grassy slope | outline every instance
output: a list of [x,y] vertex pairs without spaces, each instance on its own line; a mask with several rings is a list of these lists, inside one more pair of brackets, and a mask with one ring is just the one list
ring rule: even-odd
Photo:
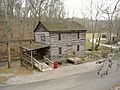
[[[87,50],[91,48],[91,42],[90,44],[89,40],[92,39],[92,33],[87,33],[86,36],[86,48]],[[95,33],[95,38],[99,37],[97,35],[99,34]]]
[[[86,50],[90,49],[91,47],[91,42],[88,41],[91,39],[92,39],[92,33],[87,33],[86,36]],[[99,46],[99,49],[107,49],[107,47],[103,46]],[[96,33],[95,36],[95,38],[98,38],[98,33]]]
[[[18,61],[14,61],[12,62],[11,63],[12,67],[8,69],[8,68],[9,67],[5,66],[0,67],[0,84],[5,84],[8,79],[15,76],[20,75],[27,75],[32,73],[32,70],[29,70],[25,67],[20,66],[20,62]],[[1,76],[4,74],[6,76]],[[7,76],[7,74],[8,74],[8,75]]]

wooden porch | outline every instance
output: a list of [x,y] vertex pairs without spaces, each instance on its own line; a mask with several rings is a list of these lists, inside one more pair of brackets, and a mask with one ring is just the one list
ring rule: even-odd
[[35,68],[39,70],[40,71],[52,70],[52,67],[49,66],[49,65],[54,63],[49,59],[49,45],[47,45],[40,43],[33,43],[31,44],[21,45],[20,48],[20,53],[21,61],[21,65],[22,65],[28,68],[28,69],[32,69]]
[[68,60],[66,61],[71,62],[75,64],[79,64],[82,63],[82,59],[77,57],[70,57],[66,59]]

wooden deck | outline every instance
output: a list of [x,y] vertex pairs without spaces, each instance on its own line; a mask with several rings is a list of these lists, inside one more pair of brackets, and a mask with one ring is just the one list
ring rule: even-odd
[[82,63],[82,59],[77,57],[70,57],[66,59],[68,60],[66,61],[71,62],[75,64],[79,64]]

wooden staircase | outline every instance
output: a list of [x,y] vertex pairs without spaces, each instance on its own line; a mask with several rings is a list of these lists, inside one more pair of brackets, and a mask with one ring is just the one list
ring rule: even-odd
[[51,67],[46,64],[47,63],[37,61],[34,57],[33,59],[33,62],[35,67],[40,71],[45,72],[43,71],[53,70]]
[[43,71],[53,70],[53,68],[48,65],[44,62],[41,62],[36,59],[33,57],[32,57],[29,55],[25,53],[22,53],[21,56],[21,61],[22,65],[23,65],[28,68],[32,67],[33,68],[34,67],[38,69],[40,71],[45,72]]

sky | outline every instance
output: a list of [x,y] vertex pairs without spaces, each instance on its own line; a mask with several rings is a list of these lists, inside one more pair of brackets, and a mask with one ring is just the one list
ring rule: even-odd
[[[63,0],[64,2],[65,9],[66,15],[66,17],[73,17],[86,18],[84,17],[90,18],[90,10],[91,0]],[[102,10],[104,10],[107,6],[111,5],[113,9],[115,4],[116,4],[117,0],[92,0],[94,4],[98,3],[99,8],[103,3],[104,5],[104,6]],[[92,8],[93,12],[93,20],[96,13],[95,5],[93,5],[93,10]],[[105,17],[107,17],[107,15],[102,15]],[[24,6],[26,4],[23,4],[23,8]]]
[[[82,7],[86,4],[85,0],[64,0],[64,3],[67,14],[68,17],[70,17],[74,16],[79,17],[80,13],[79,13],[81,9],[82,11],[84,7]],[[69,12],[69,13],[68,14],[68,12]]]
[[[83,12],[85,14],[87,14],[91,11],[88,11],[87,6],[89,8],[91,4],[90,5],[91,1],[92,0],[64,0],[65,9],[67,13],[66,14],[67,17],[74,17],[72,16],[77,17],[78,17],[82,18],[84,15],[80,13]],[[101,6],[103,2],[105,4],[103,8],[107,8],[105,7],[111,4],[113,9],[115,7],[113,7],[116,2],[118,0],[93,0],[94,3],[97,3],[98,1],[98,5]],[[93,14],[97,13],[96,12],[95,6],[94,8],[93,6],[93,11],[94,13]],[[114,4],[111,3],[115,2]]]

